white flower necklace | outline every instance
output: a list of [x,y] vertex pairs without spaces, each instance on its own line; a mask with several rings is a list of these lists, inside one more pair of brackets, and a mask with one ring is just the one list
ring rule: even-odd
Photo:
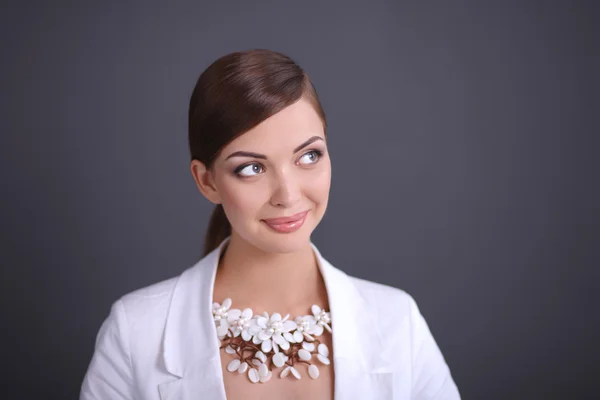
[[254,315],[252,310],[247,308],[242,311],[238,309],[231,309],[232,301],[228,298],[221,304],[214,302],[212,310],[213,314],[221,349],[235,358],[228,363],[227,370],[233,373],[246,374],[252,383],[266,383],[272,376],[272,367],[283,368],[280,374],[280,378],[285,378],[290,374],[297,379],[302,379],[296,366],[300,363],[308,365],[308,374],[313,379],[317,379],[319,375],[318,365],[313,364],[313,355],[321,364],[330,365],[328,346],[315,338],[321,336],[325,330],[332,333],[330,313],[315,305],[311,307],[312,315],[299,316],[293,320],[289,320],[289,314],[282,317],[279,313]]

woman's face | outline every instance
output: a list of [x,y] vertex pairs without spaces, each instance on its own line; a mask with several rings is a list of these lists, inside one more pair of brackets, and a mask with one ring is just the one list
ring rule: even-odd
[[[309,102],[302,99],[264,121],[223,148],[212,169],[213,184],[232,227],[232,235],[237,235],[247,242],[264,251],[273,252],[294,252],[308,245],[311,234],[324,215],[328,201],[331,177],[331,165],[326,144],[323,123]],[[274,219],[293,217],[286,221]]]

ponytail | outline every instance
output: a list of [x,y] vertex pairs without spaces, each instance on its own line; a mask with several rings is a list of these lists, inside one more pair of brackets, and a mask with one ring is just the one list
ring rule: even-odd
[[221,242],[231,234],[231,226],[226,216],[222,205],[218,204],[213,211],[210,219],[205,239],[204,250],[204,257],[218,247]]

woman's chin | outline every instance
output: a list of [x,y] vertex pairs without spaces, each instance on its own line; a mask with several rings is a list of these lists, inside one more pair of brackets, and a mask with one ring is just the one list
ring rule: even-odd
[[307,226],[303,226],[300,230],[289,233],[285,233],[275,232],[265,225],[265,229],[261,229],[259,234],[255,236],[253,241],[256,246],[265,252],[274,253],[291,253],[303,250],[310,246],[310,233]]
[[279,253],[291,253],[300,251],[306,249],[310,244],[310,237],[306,237],[306,235],[287,235],[283,237],[266,238],[267,240],[262,241],[261,246],[265,252]]

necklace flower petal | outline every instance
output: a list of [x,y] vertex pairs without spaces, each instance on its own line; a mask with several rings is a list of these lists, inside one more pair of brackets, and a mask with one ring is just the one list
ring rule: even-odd
[[231,308],[232,300],[228,298],[221,303],[213,303],[212,312],[221,349],[234,357],[227,365],[227,371],[234,373],[245,374],[252,383],[264,383],[270,380],[273,375],[273,368],[282,369],[279,373],[280,378],[291,376],[297,379],[302,379],[299,369],[300,365],[305,365],[309,376],[313,379],[319,378],[319,365],[330,365],[329,352],[327,345],[318,339],[325,331],[332,333],[330,313],[315,304],[311,308],[312,315],[299,316],[292,320],[288,314],[284,316],[278,313],[269,314],[265,312],[256,316],[250,308],[242,310]]

